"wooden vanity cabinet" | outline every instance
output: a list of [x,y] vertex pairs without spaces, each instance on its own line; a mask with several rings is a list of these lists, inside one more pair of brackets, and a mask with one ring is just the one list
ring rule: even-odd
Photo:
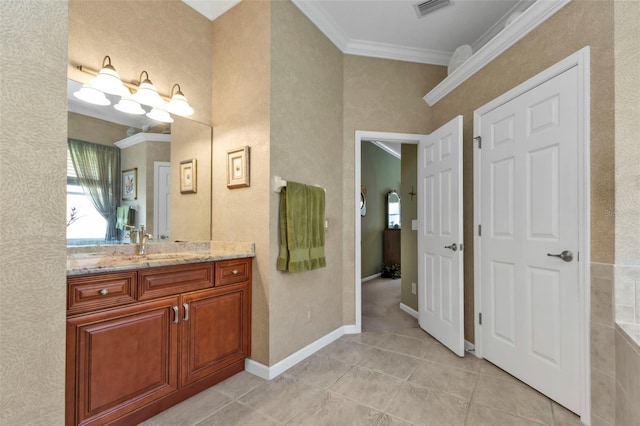
[[[145,300],[123,300],[121,306],[78,312],[77,308],[68,309],[67,317],[66,425],[136,424],[217,383],[244,369],[244,359],[250,355],[251,303],[251,258],[225,261],[143,269],[126,274],[135,274],[137,289],[132,294]],[[122,273],[108,273],[68,277],[68,292],[87,283],[93,292],[100,288],[101,281],[111,284],[122,281]],[[230,266],[239,271],[246,270],[243,281],[218,285],[214,278],[214,268],[226,270]],[[158,298],[150,298],[149,283],[156,281]],[[175,291],[171,294],[172,274],[175,279]],[[93,303],[97,308],[105,305]]]

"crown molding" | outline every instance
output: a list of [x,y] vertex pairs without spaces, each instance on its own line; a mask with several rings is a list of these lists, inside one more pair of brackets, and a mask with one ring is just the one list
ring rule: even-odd
[[427,64],[440,65],[447,65],[452,55],[447,52],[438,51],[400,46],[396,45],[358,40],[350,40],[342,53],[348,54],[396,60]]
[[182,2],[186,4],[199,13],[211,21],[213,21],[239,3],[241,0],[220,0],[212,1],[190,0],[182,0]]
[[485,66],[569,3],[572,0],[538,0],[533,4],[509,26],[505,28],[427,94],[423,98],[428,105],[432,106]]
[[385,143],[380,141],[374,140],[369,141],[379,148],[392,156],[398,159],[401,159],[401,153],[396,152],[394,149]]
[[118,148],[123,149],[130,147],[143,142],[165,142],[169,143],[171,140],[171,134],[153,133],[146,133],[142,132],[133,135],[121,140],[114,143]]
[[349,38],[336,23],[316,2],[301,0],[292,0],[292,1],[304,15],[316,25],[320,30],[338,49],[344,53],[349,42]]
[[389,44],[350,39],[347,35],[325,11],[314,1],[296,0],[292,0],[293,2],[307,18],[313,22],[316,26],[342,53],[354,55],[396,60],[438,65],[447,65],[451,56],[449,52],[433,51],[424,49],[412,48]]

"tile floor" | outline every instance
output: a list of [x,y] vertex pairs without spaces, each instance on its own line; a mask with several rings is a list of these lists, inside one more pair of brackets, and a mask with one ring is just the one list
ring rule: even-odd
[[406,328],[393,331],[385,330],[365,332],[359,335],[346,335],[271,381],[266,381],[244,371],[143,423],[147,425],[240,425],[244,426],[291,425],[374,425],[378,426],[423,425],[580,425],[578,417],[489,363],[469,355],[460,359],[419,328]]
[[267,381],[243,372],[142,423],[149,426],[233,425],[244,426],[295,425],[323,426],[372,425],[378,426],[423,425],[491,425],[539,425],[568,426],[582,424],[575,415],[491,364],[470,355],[459,358],[418,327],[416,320],[399,309],[400,297],[400,280],[376,279],[362,285],[363,310],[362,319],[363,334],[346,335],[271,381]]

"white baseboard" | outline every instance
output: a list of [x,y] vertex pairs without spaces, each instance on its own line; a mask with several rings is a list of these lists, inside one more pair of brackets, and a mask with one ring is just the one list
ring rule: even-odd
[[400,309],[413,317],[417,319],[419,319],[419,316],[418,311],[417,311],[410,307],[402,303],[400,303]]
[[362,283],[373,280],[377,278],[381,277],[381,273],[378,273],[361,279],[361,280]]
[[361,329],[355,325],[345,325],[347,326],[343,326],[344,334],[357,334],[361,333]]
[[341,337],[345,334],[353,334],[356,326],[343,326],[313,342],[282,360],[275,364],[269,367],[262,364],[249,358],[245,359],[245,370],[250,373],[267,380],[270,380],[278,376],[290,368]]

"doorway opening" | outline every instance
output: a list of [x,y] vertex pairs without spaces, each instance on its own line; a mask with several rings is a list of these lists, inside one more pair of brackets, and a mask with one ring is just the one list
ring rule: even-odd
[[[362,208],[362,151],[363,143],[372,143],[372,141],[378,141],[382,143],[399,144],[406,144],[417,145],[422,135],[397,133],[380,132],[356,131],[355,142],[355,177],[354,196],[356,201],[354,213],[355,221],[355,314],[355,332],[362,332],[362,301],[363,297],[362,286],[363,273],[362,268],[362,225],[361,220]],[[401,227],[411,229],[411,223],[402,223]],[[377,275],[372,275],[368,272],[364,278],[369,277],[373,279],[377,279]],[[413,309],[402,309],[414,317]],[[367,205],[370,206],[371,201],[370,194],[367,194]]]

